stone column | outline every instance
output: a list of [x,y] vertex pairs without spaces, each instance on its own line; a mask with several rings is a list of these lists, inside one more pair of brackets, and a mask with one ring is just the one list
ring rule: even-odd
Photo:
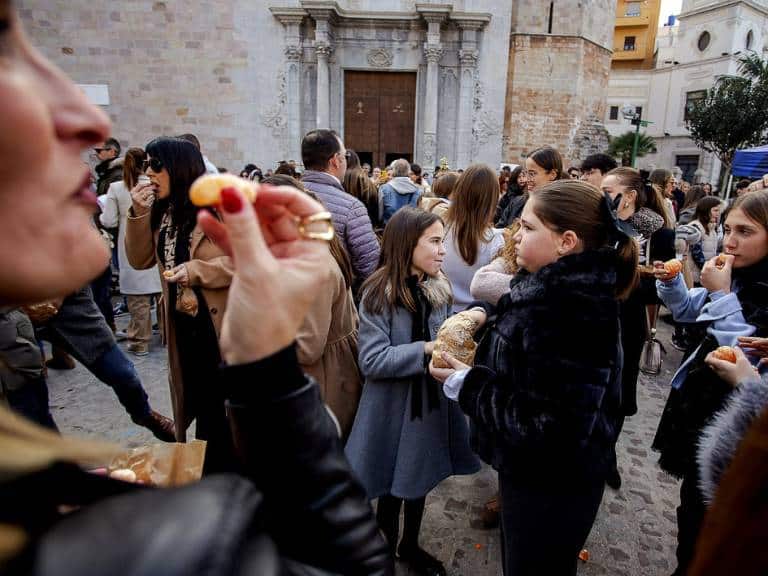
[[427,40],[424,46],[424,54],[427,66],[426,88],[423,109],[422,164],[429,169],[435,166],[437,162],[437,130],[438,120],[439,62],[443,54],[443,47],[441,43],[441,25],[447,16],[447,11],[442,7],[437,7],[417,5],[417,8],[427,22]]
[[424,48],[425,57],[427,61],[427,69],[426,90],[424,108],[424,117],[423,150],[424,164],[428,167],[436,166],[436,146],[438,115],[438,102],[439,62],[444,51],[440,45],[431,45],[427,44]]
[[300,46],[290,45],[285,47],[285,54],[288,62],[286,80],[287,111],[288,143],[288,159],[301,163],[301,141],[302,137],[301,128],[301,66],[302,50]]
[[327,42],[315,42],[315,50],[317,58],[317,102],[316,127],[327,129],[330,127],[330,80],[329,59],[333,49]]
[[456,163],[457,168],[466,168],[473,160],[471,152],[472,146],[473,102],[473,98],[478,54],[477,50],[468,50],[463,49],[459,50],[460,70],[459,99],[456,137],[457,141],[456,152],[457,156]]
[[473,107],[475,84],[479,56],[478,45],[478,32],[487,24],[490,19],[488,15],[474,15],[464,13],[451,18],[461,30],[461,47],[459,51],[460,73],[460,81],[457,126],[457,168],[465,168],[474,161],[472,154],[473,126]]
[[304,10],[293,8],[269,8],[274,16],[283,24],[285,31],[285,45],[284,52],[286,59],[286,106],[287,144],[285,148],[290,159],[301,162],[300,142],[302,137],[301,128],[301,104],[302,100],[301,73],[301,68],[303,52],[301,32],[301,25],[307,15]]
[[330,3],[301,3],[315,21],[315,38],[314,47],[317,60],[317,74],[316,129],[330,129],[330,75],[329,62],[333,49],[333,26],[337,18],[336,7],[327,5]]

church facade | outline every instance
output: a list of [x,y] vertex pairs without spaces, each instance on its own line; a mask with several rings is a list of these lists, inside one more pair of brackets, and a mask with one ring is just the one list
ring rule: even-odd
[[607,144],[603,124],[615,8],[614,0],[560,0],[552,3],[527,0],[457,0],[434,3],[399,0],[195,0],[189,2],[141,0],[129,3],[89,2],[82,0],[20,0],[20,13],[33,43],[75,79],[113,117],[114,135],[126,145],[143,146],[152,136],[195,132],[209,158],[233,171],[252,161],[265,169],[283,159],[300,161],[301,135],[318,126],[334,129],[367,163],[382,166],[401,156],[431,169],[444,157],[456,169],[478,161],[497,166],[499,162],[517,162],[534,148],[547,144],[556,146],[573,162]]

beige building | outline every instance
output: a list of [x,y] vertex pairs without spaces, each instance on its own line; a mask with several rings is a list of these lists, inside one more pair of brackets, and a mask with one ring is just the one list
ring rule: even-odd
[[715,156],[698,148],[690,138],[685,123],[687,111],[692,103],[705,95],[721,76],[738,75],[738,58],[750,50],[768,57],[768,0],[684,0],[677,25],[664,27],[659,31],[655,67],[651,70],[612,70],[608,94],[608,109],[604,124],[612,135],[618,135],[634,128],[620,114],[621,107],[626,104],[641,108],[643,119],[653,122],[646,130],[656,141],[657,152],[639,159],[639,168],[665,167],[674,170],[678,176],[690,181],[704,181],[717,183],[721,172],[721,164]]
[[555,2],[492,0],[444,0],[439,3],[395,0],[135,0],[131,2],[71,0],[18,0],[20,14],[33,43],[75,80],[113,119],[115,136],[125,145],[143,145],[156,136],[193,132],[201,139],[204,153],[216,164],[237,172],[248,161],[267,169],[282,159],[299,161],[301,135],[316,127],[331,127],[366,161],[379,166],[401,155],[431,168],[444,156],[454,168],[480,161],[496,165],[501,161],[516,161],[539,145],[555,145],[574,161],[605,146],[606,134],[602,124],[613,40],[615,0],[562,0]]

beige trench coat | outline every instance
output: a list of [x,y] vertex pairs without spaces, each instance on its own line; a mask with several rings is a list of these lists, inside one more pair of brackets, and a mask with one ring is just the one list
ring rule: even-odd
[[[152,232],[149,213],[139,217],[134,216],[131,210],[127,219],[125,242],[126,255],[131,265],[137,269],[147,269],[157,264],[161,278],[162,289],[161,310],[163,317],[164,337],[168,347],[169,371],[169,382],[177,441],[185,441],[187,428],[196,416],[195,408],[186,401],[174,324],[168,320],[171,318],[169,306],[175,307],[175,303],[169,303],[167,283],[162,279],[163,263],[157,261],[156,253],[159,231]],[[209,311],[217,337],[220,337],[222,319],[226,308],[228,292],[233,273],[233,264],[231,259],[196,226],[190,236],[190,260],[186,263],[190,286],[200,287],[204,298]]]
[[347,438],[355,418],[362,390],[362,380],[357,363],[358,351],[358,317],[351,291],[347,286],[338,264],[329,256],[332,272],[322,285],[314,287],[316,298],[297,336],[297,350],[299,362],[304,372],[316,380],[320,388],[322,397],[339,422],[343,440]]

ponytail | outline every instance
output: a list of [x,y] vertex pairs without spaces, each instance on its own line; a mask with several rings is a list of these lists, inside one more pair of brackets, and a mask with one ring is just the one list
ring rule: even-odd
[[546,185],[537,191],[534,196],[533,211],[546,226],[560,233],[570,230],[574,232],[583,244],[585,250],[611,249],[615,251],[616,259],[616,281],[615,294],[617,299],[624,300],[636,286],[639,280],[638,266],[639,246],[636,240],[626,233],[617,217],[611,199],[592,185],[582,181],[560,180]]
[[639,283],[640,276],[638,268],[639,258],[639,247],[638,243],[635,239],[627,236],[620,239],[616,249],[617,253],[617,270],[616,295],[619,300],[626,300]]

